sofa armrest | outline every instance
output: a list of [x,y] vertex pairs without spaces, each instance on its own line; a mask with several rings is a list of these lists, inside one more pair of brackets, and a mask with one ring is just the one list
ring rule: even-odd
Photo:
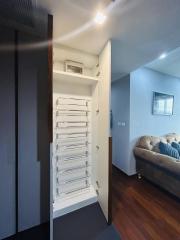
[[176,175],[180,176],[180,161],[172,157],[158,153],[146,149],[138,148],[140,147],[135,147],[134,152],[135,156],[139,157],[143,159],[169,171]]

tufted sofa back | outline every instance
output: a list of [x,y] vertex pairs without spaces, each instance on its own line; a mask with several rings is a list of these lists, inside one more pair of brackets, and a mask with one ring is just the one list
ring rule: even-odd
[[159,152],[159,143],[160,141],[165,143],[169,143],[171,144],[173,142],[180,142],[180,135],[178,135],[174,133],[170,134],[168,134],[164,136],[160,137],[152,136],[143,136],[140,138],[138,143],[137,146],[138,147],[153,151],[158,152]]

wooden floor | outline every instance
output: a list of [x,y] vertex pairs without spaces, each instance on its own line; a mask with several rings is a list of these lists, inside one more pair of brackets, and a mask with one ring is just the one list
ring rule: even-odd
[[176,199],[167,193],[145,180],[144,179],[138,180],[137,176],[129,177],[114,167],[113,168],[113,197],[112,201],[113,205],[113,220],[114,224],[119,232],[121,236],[122,240],[180,240],[180,201]]

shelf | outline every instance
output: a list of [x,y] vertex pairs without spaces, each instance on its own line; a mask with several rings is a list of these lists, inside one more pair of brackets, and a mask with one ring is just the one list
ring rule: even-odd
[[53,206],[53,217],[54,219],[76,210],[94,203],[97,202],[97,196],[95,191],[93,187],[91,185],[89,189],[86,189],[80,192],[75,194],[71,194],[71,196],[67,198],[63,198],[56,200]]
[[77,74],[61,71],[53,70],[53,79],[59,81],[66,83],[73,83],[87,85],[93,85],[98,84],[96,83],[100,80],[99,79],[94,77],[88,76]]

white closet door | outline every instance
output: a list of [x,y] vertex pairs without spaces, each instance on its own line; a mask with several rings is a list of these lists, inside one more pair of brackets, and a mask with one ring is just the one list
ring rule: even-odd
[[109,128],[110,98],[110,92],[111,70],[111,44],[109,41],[102,51],[99,57],[100,74],[101,77],[99,85],[99,103],[98,126],[98,142],[99,148],[98,152],[97,171],[97,178],[99,189],[98,188],[99,194],[98,199],[103,212],[108,222],[108,207],[109,185]]

